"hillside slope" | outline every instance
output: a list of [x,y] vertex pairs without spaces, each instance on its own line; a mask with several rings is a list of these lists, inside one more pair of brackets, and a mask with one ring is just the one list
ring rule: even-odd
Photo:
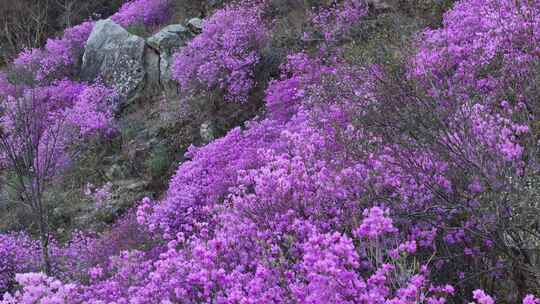
[[538,57],[540,53],[540,5],[533,1],[493,0],[433,1],[402,0],[388,1],[205,1],[137,0],[128,2],[108,19],[90,20],[64,30],[62,35],[48,40],[43,47],[22,51],[0,75],[0,180],[5,187],[0,188],[0,293],[6,293],[0,303],[465,303],[540,303],[534,294],[540,294],[538,174]]

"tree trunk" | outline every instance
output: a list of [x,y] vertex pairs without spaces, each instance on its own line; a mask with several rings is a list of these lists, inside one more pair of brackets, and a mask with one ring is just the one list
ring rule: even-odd
[[50,275],[50,268],[49,247],[49,238],[47,225],[42,217],[40,217],[40,240],[41,248],[42,266],[42,270],[45,274]]
[[41,248],[42,270],[45,274],[50,275],[51,268],[50,264],[49,249],[49,236],[47,216],[41,205],[40,207],[39,218],[39,226],[40,242]]

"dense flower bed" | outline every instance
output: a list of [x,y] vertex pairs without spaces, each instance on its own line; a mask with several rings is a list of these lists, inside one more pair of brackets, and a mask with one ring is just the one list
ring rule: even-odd
[[206,91],[216,89],[223,91],[228,101],[243,102],[247,101],[249,94],[255,85],[255,69],[261,58],[261,51],[267,40],[267,31],[261,19],[258,7],[253,8],[238,6],[233,6],[217,11],[214,15],[204,22],[202,33],[189,42],[188,46],[182,49],[176,55],[173,67],[173,78],[178,81],[185,92],[203,87]]
[[116,14],[111,17],[112,20],[125,27],[132,25],[142,24],[149,26],[164,24],[169,20],[172,14],[171,6],[172,2],[171,0],[132,0],[124,4]]

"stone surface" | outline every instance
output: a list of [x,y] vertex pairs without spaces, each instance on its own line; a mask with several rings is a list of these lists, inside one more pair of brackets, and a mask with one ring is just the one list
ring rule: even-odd
[[153,48],[160,52],[165,51],[171,52],[170,51],[183,45],[183,43],[188,36],[189,38],[189,31],[183,26],[179,24],[172,24],[174,25],[169,25],[160,30],[160,31],[149,38],[147,40],[148,45]]
[[215,123],[211,121],[206,121],[200,125],[200,136],[201,138],[204,143],[209,143],[215,139],[216,139],[216,136]]
[[174,53],[181,47],[185,46],[187,40],[192,36],[188,29],[179,24],[175,24],[167,26],[151,37],[147,39],[147,44],[159,53],[159,81],[167,99],[173,99],[177,98],[178,92],[178,86],[171,76],[171,67]]
[[367,0],[368,4],[372,5],[375,10],[387,10],[392,8],[394,6],[391,4],[392,0]]
[[161,94],[162,88],[161,82],[160,55],[156,50],[146,46],[144,56],[144,67],[146,75],[145,83],[144,87],[145,89],[144,96],[156,96]]
[[106,84],[115,88],[118,92],[120,96],[120,107],[122,107],[131,100],[135,98],[144,88],[147,66],[145,66],[145,42],[143,38],[131,34],[122,27],[111,20],[98,20],[90,36],[84,51],[81,74],[83,80],[91,81],[99,78]]
[[191,18],[187,23],[188,27],[193,31],[195,32],[199,32],[202,31],[203,25],[203,20],[199,18]]

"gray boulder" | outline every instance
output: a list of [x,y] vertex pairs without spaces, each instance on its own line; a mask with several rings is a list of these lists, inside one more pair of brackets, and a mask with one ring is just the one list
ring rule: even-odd
[[201,124],[199,132],[200,132],[200,136],[203,142],[205,143],[209,143],[218,137],[216,136],[215,123],[212,121],[205,121],[205,122]]
[[83,56],[81,74],[83,80],[90,81],[100,78],[106,84],[115,88],[120,96],[121,107],[134,98],[143,90],[146,76],[146,72],[145,61],[148,56],[145,52],[145,42],[143,38],[131,34],[122,27],[111,20],[98,20],[87,42]]
[[146,41],[148,45],[159,54],[159,81],[165,94],[168,99],[174,99],[177,95],[177,91],[178,85],[172,79],[171,72],[171,68],[173,60],[173,56],[176,51],[185,45],[187,40],[191,38],[191,33],[183,26],[179,24],[174,24],[165,27]]
[[183,26],[179,24],[173,24],[167,26],[162,29],[157,33],[149,38],[147,40],[148,45],[153,48],[160,52],[169,52],[184,45],[184,41],[190,36],[188,30]]
[[395,0],[368,0],[367,3],[373,6],[374,9],[377,10],[381,11],[382,10],[388,10],[392,8],[393,6],[391,2]]
[[191,18],[187,23],[188,27],[194,32],[197,33],[202,31],[203,25],[203,20],[199,18]]

